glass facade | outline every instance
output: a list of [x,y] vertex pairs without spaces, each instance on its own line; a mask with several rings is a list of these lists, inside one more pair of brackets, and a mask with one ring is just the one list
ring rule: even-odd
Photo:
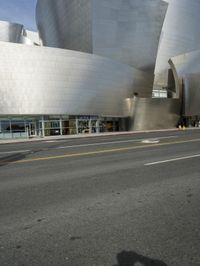
[[13,138],[23,138],[38,137],[53,136],[66,135],[83,134],[105,132],[110,132],[121,131],[125,130],[122,125],[120,118],[91,116],[70,116],[64,115],[62,116],[46,116],[24,117],[0,117],[0,139]]
[[167,90],[165,89],[154,89],[152,93],[152,98],[168,98]]

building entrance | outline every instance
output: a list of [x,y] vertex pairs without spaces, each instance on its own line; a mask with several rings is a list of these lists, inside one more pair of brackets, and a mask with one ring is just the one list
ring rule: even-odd
[[86,120],[81,119],[81,121],[79,118],[78,123],[78,131],[79,135],[81,133],[90,133],[90,125],[89,120],[84,119]]
[[29,137],[32,137],[37,136],[37,131],[36,122],[28,122],[27,125],[26,129]]

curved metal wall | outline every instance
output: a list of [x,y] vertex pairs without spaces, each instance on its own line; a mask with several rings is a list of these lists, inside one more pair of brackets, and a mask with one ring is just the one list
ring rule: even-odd
[[19,43],[29,45],[39,45],[39,37],[37,32],[27,31],[25,30],[23,25],[9,22],[4,21],[0,21],[0,41],[15,43]]
[[129,113],[130,119],[129,130],[151,130],[169,128],[173,128],[177,126],[180,116],[181,105],[179,99],[156,98],[136,98],[134,99],[127,99],[125,103],[126,109]]
[[199,50],[184,54],[174,57],[169,60],[169,62],[173,71],[176,85],[176,89],[177,95],[182,95],[182,90],[184,87],[184,107],[183,111],[184,111],[183,115],[189,116],[200,115],[200,107],[199,109],[200,98],[200,50]]
[[36,7],[36,20],[41,40],[44,46],[67,49],[85,52],[92,53],[92,0],[42,0],[38,0]]
[[147,71],[154,72],[155,63],[160,34],[168,5],[163,0],[114,0],[116,1],[105,0],[38,0],[37,4],[36,17],[40,36],[45,46],[49,46],[75,50],[92,53],[114,59],[127,64],[138,69]]
[[138,82],[140,83],[141,76],[140,72],[130,67],[109,59],[98,56],[67,50],[52,48],[22,45],[10,43],[0,42],[0,56],[1,60],[0,65],[0,92],[1,96],[0,103],[0,111],[1,115],[49,114],[88,115],[102,115],[123,116],[123,102],[125,98],[133,96],[133,87],[137,87]]
[[20,43],[21,38],[23,31],[23,25],[14,23],[12,23],[4,21],[0,21],[0,41],[8,42],[19,43]]
[[27,30],[24,31],[24,36],[28,39],[35,45],[40,45],[39,35],[38,32],[31,31]]
[[200,116],[200,74],[200,66],[198,72],[189,74],[186,74],[184,79],[184,83],[185,99],[186,99],[185,104],[185,115],[188,116]]
[[163,87],[167,86],[168,72],[169,67],[168,60],[172,57],[181,54],[195,50],[200,49],[200,29],[199,24],[200,4],[200,0],[165,0],[170,3],[168,9],[162,31],[158,53],[155,71],[155,87]]
[[153,74],[155,65],[160,35],[168,5],[161,0],[117,0],[113,1],[105,0],[101,1],[97,0],[93,0],[93,30],[92,34],[93,38],[93,53],[96,54],[114,59],[127,64],[143,71],[147,71]]
[[28,31],[24,29],[20,39],[20,43],[27,45],[35,45],[40,46],[40,42],[38,32]]

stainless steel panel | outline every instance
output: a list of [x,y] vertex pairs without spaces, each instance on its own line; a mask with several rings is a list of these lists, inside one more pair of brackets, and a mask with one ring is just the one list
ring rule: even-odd
[[158,98],[136,98],[134,99],[127,99],[125,102],[126,110],[129,114],[130,118],[129,130],[152,130],[157,129],[172,128],[176,127],[180,117],[180,100],[176,99]]
[[185,115],[188,116],[200,116],[200,69],[199,67],[199,72],[185,75],[184,80],[184,87],[185,103]]
[[195,50],[200,49],[200,29],[199,24],[200,4],[200,0],[167,0],[169,3],[169,5],[165,20],[162,31],[158,53],[155,71],[155,87],[163,87],[167,86],[168,74],[168,67],[169,69],[168,61],[171,57],[175,56]]
[[160,0],[117,0],[113,1],[105,0],[93,0],[93,25],[92,29],[93,43],[93,53],[96,54],[107,57],[112,58],[141,70],[151,72],[153,75],[160,35],[164,20],[167,8],[167,4]]
[[24,30],[23,32],[23,36],[21,38],[21,43],[28,45],[40,45],[40,41],[38,32],[28,31],[29,30]]
[[37,32],[27,31],[25,30],[23,25],[4,21],[0,21],[0,41],[16,43],[20,43],[28,45],[39,45],[39,36]]
[[[199,102],[200,104],[200,50],[199,50],[184,54],[171,58],[169,62],[172,68],[174,74],[176,86],[176,91],[177,95],[181,97],[183,96],[184,98],[184,106],[183,110],[184,112],[183,114],[187,116],[196,115],[200,115]],[[182,95],[182,90],[184,87],[184,92]]]
[[36,8],[36,20],[38,27],[40,38],[43,45],[53,47],[62,48],[90,53],[92,53],[92,0],[38,0]]
[[75,50],[92,53],[114,59],[132,66],[141,70],[150,71],[153,75],[160,34],[168,4],[161,0],[113,0],[115,1],[106,0],[38,0],[37,5],[36,17],[39,30],[40,36],[44,45],[49,46]]
[[98,56],[61,49],[22,45],[4,42],[0,42],[0,56],[1,60],[0,67],[0,92],[1,96],[0,103],[0,111],[1,115],[49,114],[61,114],[76,115],[80,114],[91,115],[100,115],[123,116],[123,102],[125,98],[132,97],[135,88],[140,92],[137,86],[142,76],[141,72],[118,62]]
[[0,41],[8,42],[19,43],[20,43],[21,36],[23,32],[23,25],[14,23],[12,23],[4,21],[0,21]]

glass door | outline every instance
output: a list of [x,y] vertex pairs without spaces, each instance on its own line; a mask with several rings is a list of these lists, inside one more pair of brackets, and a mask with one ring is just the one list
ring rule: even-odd
[[31,137],[33,137],[37,135],[36,124],[36,122],[29,122],[28,125],[28,135]]
[[89,128],[89,120],[78,120],[78,133],[89,133],[90,129]]

